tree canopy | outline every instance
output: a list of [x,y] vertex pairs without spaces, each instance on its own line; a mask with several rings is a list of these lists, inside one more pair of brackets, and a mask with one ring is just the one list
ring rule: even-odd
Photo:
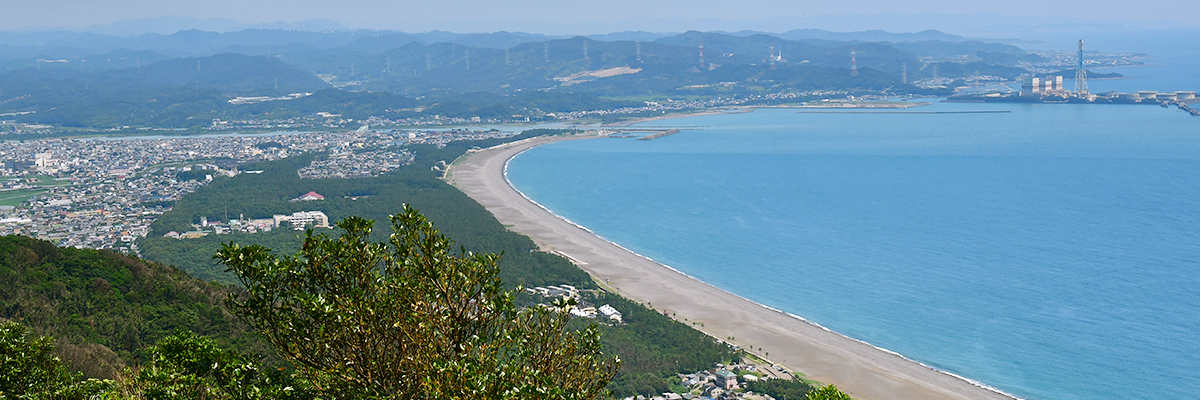
[[116,382],[111,382],[103,398],[115,400],[160,399],[312,400],[316,397],[303,381],[279,369],[261,368],[252,358],[233,350],[224,349],[212,339],[190,331],[180,330],[163,338],[147,350],[153,356],[147,365],[125,369]]
[[839,389],[834,385],[830,384],[830,385],[823,386],[808,393],[806,400],[853,400],[853,398]]
[[147,361],[146,347],[180,329],[212,337],[217,342],[257,356],[267,356],[269,365],[278,362],[268,344],[248,331],[248,327],[223,307],[222,301],[234,288],[196,279],[175,268],[110,251],[56,247],[53,243],[21,236],[2,236],[0,240],[0,294],[0,318],[20,323],[36,334],[55,337],[56,353],[87,378],[111,379],[126,366]]
[[440,233],[423,215],[405,204],[401,213],[390,217],[393,232],[386,243],[370,242],[373,221],[351,216],[337,225],[343,232],[335,238],[308,230],[299,255],[282,257],[259,245],[224,244],[215,257],[237,275],[247,292],[229,298],[227,304],[273,344],[318,391],[340,397],[395,398],[509,398],[582,399],[597,398],[616,371],[620,360],[603,355],[595,326],[571,332],[567,327],[566,300],[552,308],[534,307],[518,309],[497,275],[499,255],[454,251],[452,241]]
[[107,388],[106,384],[94,380],[80,381],[81,374],[72,374],[60,357],[53,354],[54,348],[53,339],[46,337],[36,337],[30,334],[25,326],[14,322],[2,322],[0,326],[0,399],[60,399],[69,400],[90,398]]

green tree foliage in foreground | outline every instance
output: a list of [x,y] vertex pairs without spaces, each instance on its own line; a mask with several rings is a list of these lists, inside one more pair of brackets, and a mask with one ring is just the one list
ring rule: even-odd
[[236,274],[247,290],[243,296],[231,296],[228,305],[266,337],[319,392],[341,396],[379,398],[500,399],[505,398],[584,399],[598,397],[620,363],[603,355],[596,328],[567,331],[568,312],[535,307],[517,310],[512,293],[504,289],[498,275],[498,255],[453,252],[452,243],[416,210],[404,205],[402,213],[391,217],[393,232],[386,244],[370,242],[372,221],[352,216],[337,225],[344,231],[337,239],[308,231],[299,256],[278,257],[262,246],[224,245],[216,257]]
[[827,385],[812,391],[806,397],[807,400],[853,400],[853,398],[836,387],[836,386],[832,385]]
[[145,348],[178,329],[191,330],[253,354],[270,356],[270,345],[249,332],[249,328],[225,308],[221,301],[233,288],[196,279],[177,269],[106,250],[59,248],[49,242],[21,236],[2,236],[0,240],[0,310],[0,318],[19,322],[37,334],[55,336],[58,355],[71,362],[72,368],[92,378],[111,379],[126,366],[146,359]]
[[213,339],[182,330],[165,337],[145,350],[153,356],[145,366],[126,368],[113,380],[81,380],[83,374],[69,372],[68,362],[54,355],[53,339],[49,337],[32,337],[25,326],[15,322],[0,323],[0,399],[43,399],[64,400],[103,399],[116,400],[171,399],[307,400],[316,398],[304,382],[279,370],[261,368],[247,356],[218,346]]
[[52,338],[46,337],[31,337],[26,327],[14,322],[5,322],[0,325],[0,399],[87,399],[107,389],[107,384],[99,381],[91,380],[80,382],[81,375],[69,373],[66,365],[59,357],[53,354],[54,347]]
[[768,379],[765,380],[746,382],[745,388],[756,393],[766,394],[780,400],[789,399],[806,399],[810,394],[814,392],[814,386],[802,380],[798,379],[787,380],[781,379]]
[[126,369],[117,382],[109,389],[105,397],[115,399],[262,399],[297,400],[315,398],[303,382],[278,370],[262,369],[248,357],[235,351],[223,349],[212,339],[189,331],[178,331],[162,339],[148,349],[153,356],[149,365],[144,367]]

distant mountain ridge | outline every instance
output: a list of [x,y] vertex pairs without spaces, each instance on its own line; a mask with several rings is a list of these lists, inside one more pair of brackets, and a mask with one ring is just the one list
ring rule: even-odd
[[204,19],[192,17],[162,16],[150,18],[122,20],[111,23],[92,25],[79,30],[83,32],[122,37],[136,36],[146,34],[151,34],[169,35],[184,30],[197,30],[224,33],[250,29],[284,30],[293,31],[319,32],[330,31],[351,31],[352,29],[336,22],[324,19],[312,19],[296,22],[279,22],[248,24],[225,18],[210,18]]
[[[310,74],[273,58],[226,53],[205,57],[172,58],[155,61],[153,57],[161,57],[158,53],[120,50],[109,54],[122,56],[125,68],[90,71],[77,71],[69,69],[51,70],[52,64],[41,70],[25,69],[0,77],[0,82],[16,79],[32,80],[70,80],[87,84],[93,89],[115,86],[137,85],[149,87],[177,87],[181,86],[200,87],[235,92],[250,92],[277,88],[282,91],[313,91],[328,87],[327,83]],[[11,82],[7,85],[11,91],[22,86]],[[140,56],[148,57],[144,62],[131,60],[132,57],[140,60]]]
[[[427,44],[446,42],[480,47],[503,48],[528,43],[582,36],[599,41],[652,41],[679,34],[675,32],[626,31],[588,35],[551,35],[508,31],[461,33],[436,30],[427,32],[405,32],[393,30],[353,29],[329,20],[316,19],[292,23],[282,22],[255,24],[242,24],[236,21],[215,18],[211,19],[161,17],[146,19],[121,21],[105,25],[96,25],[74,31],[0,32],[0,43],[15,46],[51,46],[68,42],[84,43],[84,48],[94,48],[98,46],[137,46],[155,48],[171,47],[171,40],[192,40],[205,46],[190,50],[193,56],[225,45],[211,44],[197,38],[200,34],[208,34],[209,41],[238,42],[252,41],[258,44],[290,44],[303,43],[321,47],[330,47],[345,44],[361,38],[391,35],[405,35]],[[935,40],[953,42],[967,41],[1008,42],[998,39],[970,38],[934,30],[906,33],[873,30],[850,32],[838,32],[816,29],[795,29],[780,33],[748,30],[733,32],[718,31],[712,32],[734,36],[766,35],[788,40],[816,39],[842,41],[885,42],[926,41]],[[266,32],[279,32],[291,37],[284,39]],[[325,40],[313,39],[320,36],[326,36]],[[173,48],[184,52],[188,49]]]
[[237,92],[249,92],[266,89],[273,89],[285,92],[294,91],[313,91],[328,87],[327,83],[308,73],[301,71],[274,58],[227,53],[205,57],[180,58],[156,62],[139,69],[125,69],[118,72],[122,78],[136,80],[147,85],[170,86],[185,86],[192,83],[214,89]]
[[106,24],[91,25],[81,29],[83,32],[122,37],[135,36],[150,33],[168,35],[183,30],[199,30],[217,32],[227,32],[245,29],[247,25],[231,19],[219,18],[212,18],[204,19],[192,17],[161,16],[152,18],[122,20]]
[[929,41],[933,40],[954,42],[976,40],[957,35],[949,34],[935,30],[929,30],[912,33],[896,33],[879,30],[872,30],[852,32],[834,32],[816,29],[797,29],[778,34],[778,37],[790,40],[819,39],[845,41],[886,42]]
[[[572,35],[570,38],[517,32],[463,34],[440,31],[422,33],[248,29],[225,33],[188,29],[167,35],[152,33],[124,38],[93,33],[0,33],[0,113],[18,113],[17,121],[79,127],[162,124],[173,127],[198,127],[220,118],[245,118],[252,115],[304,115],[343,108],[348,113],[411,109],[418,106],[424,111],[388,111],[393,118],[415,118],[424,114],[454,117],[535,118],[549,112],[589,111],[593,105],[624,104],[631,96],[745,96],[816,90],[938,94],[906,83],[938,77],[953,80],[979,74],[1012,79],[1029,72],[1019,66],[1037,56],[1011,45],[972,40],[938,31],[897,34],[881,31],[837,33],[819,30],[793,30],[779,35],[753,31],[726,32],[689,31],[665,36],[644,31],[600,35],[604,40]],[[369,95],[352,95],[349,104],[335,100],[339,95],[252,107],[228,107],[228,101],[239,96],[277,96],[332,88]],[[570,107],[553,107],[543,98],[524,94],[536,90],[611,98],[576,100],[573,97],[546,97],[566,101]],[[480,102],[480,93],[512,98]],[[852,52],[859,74],[851,74]],[[897,41],[864,41],[859,39],[892,39]]]

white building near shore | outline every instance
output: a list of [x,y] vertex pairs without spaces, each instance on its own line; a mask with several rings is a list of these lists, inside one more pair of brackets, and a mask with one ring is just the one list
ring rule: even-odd
[[601,314],[610,319],[618,323],[622,322],[622,317],[620,312],[610,305],[606,304],[597,309]]
[[302,211],[287,215],[274,215],[272,219],[275,227],[279,227],[282,222],[288,222],[292,225],[294,229],[301,230],[310,225],[319,228],[330,228],[329,220],[327,215],[320,211]]

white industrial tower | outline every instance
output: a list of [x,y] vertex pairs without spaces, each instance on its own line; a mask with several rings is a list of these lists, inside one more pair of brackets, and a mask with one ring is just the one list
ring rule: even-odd
[[1080,95],[1088,95],[1087,75],[1083,60],[1084,48],[1083,40],[1079,40],[1078,45],[1078,60],[1076,72],[1075,92]]

